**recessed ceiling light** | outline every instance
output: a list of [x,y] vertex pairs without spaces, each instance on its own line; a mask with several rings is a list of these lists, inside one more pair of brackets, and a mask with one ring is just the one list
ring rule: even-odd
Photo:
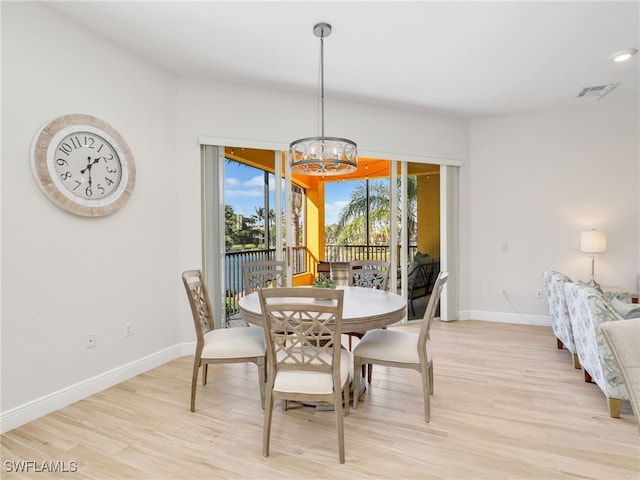
[[639,51],[636,49],[627,49],[629,50],[625,50],[614,53],[610,58],[615,62],[623,62],[629,59]]

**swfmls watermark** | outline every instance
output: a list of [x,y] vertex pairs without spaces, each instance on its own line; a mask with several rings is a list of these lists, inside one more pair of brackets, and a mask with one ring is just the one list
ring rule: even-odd
[[78,471],[78,462],[73,460],[43,460],[39,461],[33,460],[5,460],[3,466],[4,472],[9,473],[74,473]]

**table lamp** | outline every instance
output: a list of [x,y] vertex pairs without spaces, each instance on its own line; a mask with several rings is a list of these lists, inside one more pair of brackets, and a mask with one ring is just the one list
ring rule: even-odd
[[581,252],[590,253],[591,255],[591,276],[588,285],[599,289],[599,284],[595,281],[594,272],[594,265],[596,254],[606,252],[607,246],[607,240],[606,233],[595,229],[581,232],[581,241],[580,248]]

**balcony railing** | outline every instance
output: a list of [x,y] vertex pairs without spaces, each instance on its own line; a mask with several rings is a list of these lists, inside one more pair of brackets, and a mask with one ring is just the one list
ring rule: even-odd
[[[325,262],[346,262],[354,260],[366,259],[388,261],[390,260],[390,245],[325,245]],[[412,258],[418,250],[416,245],[409,245],[409,257]]]
[[[225,291],[225,310],[227,319],[232,316],[238,313],[237,299],[244,291],[244,281],[242,271],[242,264],[249,262],[275,260],[276,256],[276,249],[263,249],[259,250],[244,250],[225,253],[226,284]],[[306,247],[292,247],[291,262],[294,275],[306,272],[310,270],[309,262]]]
[[[276,249],[263,249],[259,250],[245,250],[225,253],[226,284],[225,293],[226,318],[228,319],[238,313],[237,300],[244,291],[244,281],[242,273],[242,265],[247,262],[275,260]],[[325,245],[325,262],[345,262],[358,259],[371,259],[389,261],[391,248],[387,245]],[[315,272],[318,260],[311,256],[305,246],[292,247],[290,260],[294,275],[309,272]],[[417,253],[417,246],[409,246],[410,259]]]

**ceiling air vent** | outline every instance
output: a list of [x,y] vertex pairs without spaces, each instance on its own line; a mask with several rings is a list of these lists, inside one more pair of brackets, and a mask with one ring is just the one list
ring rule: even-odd
[[577,96],[578,98],[585,97],[594,97],[598,100],[604,97],[617,87],[619,83],[610,84],[583,88],[581,92]]

